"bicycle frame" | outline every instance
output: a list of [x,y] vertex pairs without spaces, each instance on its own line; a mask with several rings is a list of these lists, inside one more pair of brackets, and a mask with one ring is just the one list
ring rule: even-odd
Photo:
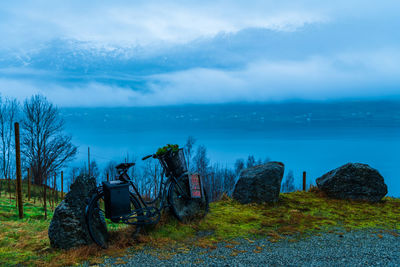
[[[145,201],[142,197],[137,188],[126,172],[124,172],[118,176],[119,180],[123,181],[124,182],[128,182],[132,187],[134,192],[134,196],[138,198],[145,208],[154,203],[159,199],[161,198],[161,202],[157,208],[161,210],[165,207],[165,202],[168,192],[169,194],[169,189],[170,185],[174,182],[177,185],[180,192],[183,192],[185,197],[188,197],[186,193],[181,187],[177,181],[177,180],[168,169],[161,161],[161,163],[164,171],[167,172],[166,177],[168,177],[167,181],[163,184],[164,177],[164,173],[161,177],[160,184],[160,189],[157,195],[153,200],[149,201]],[[185,173],[180,177],[187,175],[187,173]]]
[[[181,187],[187,185],[180,183],[187,177],[189,180],[189,175],[187,170],[177,172],[173,172],[168,168],[169,164],[165,163],[162,159],[158,158],[163,170],[161,177],[159,190],[154,199],[147,201],[143,198],[135,184],[128,174],[129,168],[135,163],[122,163],[117,166],[118,174],[117,179],[129,186],[130,203],[135,207],[130,213],[119,217],[114,217],[110,219],[113,223],[123,222],[122,223],[139,227],[146,225],[154,224],[158,223],[161,217],[161,213],[164,208],[169,207],[178,220],[184,220],[182,216],[188,216],[184,214],[182,215],[175,205],[180,201],[186,204],[186,200],[191,197],[190,192]],[[99,206],[101,198],[106,202],[103,186],[98,186],[96,195],[94,194],[85,209],[85,219],[88,226],[90,236],[99,246],[104,246],[104,240],[97,238],[93,233],[97,231],[92,230],[93,223],[96,224],[96,214],[100,212],[107,213]],[[202,217],[208,212],[208,200],[206,196],[202,202],[201,211]],[[155,154],[142,158],[145,159],[150,157],[157,158]],[[181,209],[179,205],[178,208]]]
[[129,182],[133,189],[135,194],[134,194],[140,201],[144,206],[144,207],[148,207],[148,205],[150,205],[156,202],[161,196],[161,201],[159,206],[159,210],[160,209],[164,207],[164,202],[167,191],[166,188],[167,188],[167,184],[169,184],[172,182],[168,179],[164,185],[163,181],[163,177],[162,176],[160,183],[160,189],[157,195],[153,200],[149,201],[145,201],[142,197],[132,180],[129,180]]

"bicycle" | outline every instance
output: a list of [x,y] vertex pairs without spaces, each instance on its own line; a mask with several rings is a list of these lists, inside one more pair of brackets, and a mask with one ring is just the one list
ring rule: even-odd
[[[203,217],[208,213],[209,205],[209,201],[200,176],[195,174],[189,174],[186,167],[186,163],[182,148],[176,152],[170,151],[161,155],[154,154],[146,156],[142,160],[150,158],[158,159],[163,169],[163,174],[161,175],[159,191],[156,197],[150,201],[146,201],[130,178],[127,172],[136,163],[122,163],[116,166],[118,176],[118,180],[109,183],[103,182],[102,185],[96,188],[96,193],[93,195],[86,208],[85,213],[86,222],[90,236],[95,243],[103,248],[107,248],[107,228],[115,228],[115,223],[121,222],[128,225],[133,225],[135,228],[132,233],[135,238],[144,225],[155,224],[159,222],[162,210],[168,207],[170,207],[174,216],[180,221],[185,223]],[[167,179],[164,183],[164,175]],[[114,193],[114,200],[111,198]]]

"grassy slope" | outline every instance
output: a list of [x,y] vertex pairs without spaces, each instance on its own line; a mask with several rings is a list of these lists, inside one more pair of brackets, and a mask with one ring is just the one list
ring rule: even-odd
[[94,263],[103,261],[101,256],[118,256],[126,253],[126,248],[141,249],[145,245],[162,248],[168,251],[168,247],[179,246],[184,249],[191,245],[196,245],[213,248],[216,242],[223,241],[233,242],[233,238],[240,237],[247,238],[268,237],[271,242],[276,242],[283,238],[289,238],[294,241],[299,237],[309,234],[317,234],[321,231],[328,231],[337,226],[346,229],[375,228],[385,229],[395,235],[399,235],[393,229],[400,230],[400,199],[385,197],[382,202],[374,204],[362,202],[337,200],[329,199],[315,189],[308,192],[296,192],[280,195],[280,201],[275,204],[256,204],[242,205],[226,197],[221,200],[210,205],[210,213],[201,221],[185,225],[165,216],[159,224],[150,228],[140,236],[138,241],[133,241],[128,234],[129,229],[121,224],[121,230],[113,234],[111,247],[106,250],[100,250],[94,245],[66,251],[58,250],[50,248],[47,231],[51,218],[51,210],[47,220],[43,219],[43,209],[37,201],[24,204],[25,218],[20,221],[17,216],[14,199],[10,202],[8,197],[3,192],[0,198],[0,265],[8,265],[21,263],[25,265],[69,265],[87,260]]
[[[47,235],[47,230],[52,217],[53,212],[47,201],[47,210],[48,218],[44,221],[44,212],[43,203],[36,197],[41,193],[41,188],[32,185],[31,196],[36,196],[28,202],[27,189],[27,185],[24,181],[23,186],[24,217],[21,221],[18,217],[14,192],[10,196],[9,192],[2,191],[0,199],[0,265],[12,265],[20,263],[33,264],[43,263],[50,260],[51,256],[47,252],[49,249],[49,241]],[[2,180],[2,190],[7,188],[6,181]],[[14,184],[11,184],[11,191],[15,188]],[[57,199],[60,201],[60,192]]]

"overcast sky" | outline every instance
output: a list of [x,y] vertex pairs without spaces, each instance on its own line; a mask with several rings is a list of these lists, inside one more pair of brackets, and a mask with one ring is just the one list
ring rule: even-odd
[[252,102],[267,101],[362,99],[400,99],[400,1],[348,1],[215,1],[62,1],[38,1],[1,1],[0,6],[0,92],[2,96],[16,97],[21,100],[35,93],[41,93],[60,106],[131,106],[200,103]]

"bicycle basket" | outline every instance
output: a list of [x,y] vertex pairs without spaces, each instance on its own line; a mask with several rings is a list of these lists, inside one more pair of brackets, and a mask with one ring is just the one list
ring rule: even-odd
[[162,155],[159,159],[161,161],[162,165],[166,166],[171,173],[176,177],[179,177],[186,172],[187,172],[187,166],[182,147],[177,152],[173,152],[171,151]]
[[129,189],[129,184],[118,181],[113,181],[109,182],[102,182],[104,195],[105,209],[105,217],[109,219],[117,219],[123,216],[130,214],[131,210],[130,202]]

